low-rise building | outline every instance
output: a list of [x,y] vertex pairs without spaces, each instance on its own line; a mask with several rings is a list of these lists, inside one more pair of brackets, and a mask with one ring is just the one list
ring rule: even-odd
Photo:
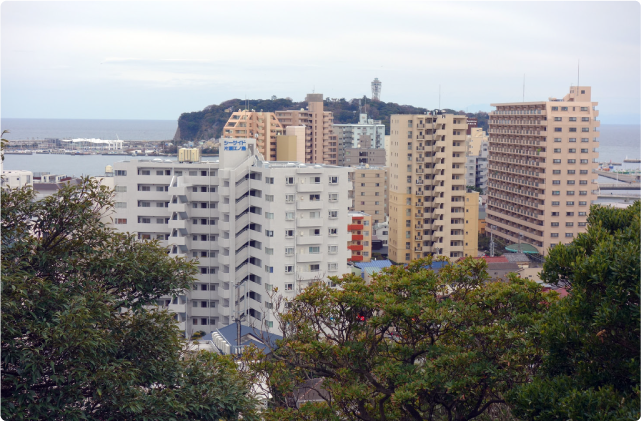
[[33,172],[25,170],[2,170],[1,184],[2,188],[21,188],[27,186],[33,186]]
[[348,232],[351,236],[348,240],[348,244],[347,248],[351,251],[351,256],[347,259],[352,262],[369,262],[371,259],[371,242],[372,230],[373,228],[371,215],[361,212],[352,212],[354,211],[348,213],[348,219],[349,223],[347,227]]

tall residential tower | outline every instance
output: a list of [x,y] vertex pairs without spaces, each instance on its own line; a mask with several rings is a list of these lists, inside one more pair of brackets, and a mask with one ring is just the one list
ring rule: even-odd
[[487,217],[487,227],[498,237],[507,243],[527,243],[535,247],[543,255],[551,245],[571,242],[574,237],[585,230],[590,205],[596,198],[596,178],[598,138],[597,102],[591,102],[591,87],[570,87],[570,92],[562,99],[551,98],[547,101],[492,104],[497,109],[490,114],[489,129],[489,171]]

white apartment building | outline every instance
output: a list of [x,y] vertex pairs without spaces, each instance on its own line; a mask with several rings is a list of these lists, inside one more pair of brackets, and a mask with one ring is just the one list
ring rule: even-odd
[[26,186],[33,186],[33,172],[25,170],[2,170],[1,177],[1,184],[3,188],[20,188]]
[[360,114],[358,124],[333,124],[333,131],[337,138],[339,151],[339,165],[344,165],[345,159],[345,150],[352,148],[359,148],[362,137],[366,136],[370,144],[369,148],[378,149],[385,149],[385,125],[379,120],[368,119],[367,114]]
[[199,273],[194,288],[183,296],[163,298],[159,303],[175,313],[186,338],[201,330],[207,333],[230,324],[243,315],[243,324],[267,327],[277,334],[270,296],[276,287],[280,296],[291,298],[312,280],[347,274],[348,214],[349,168],[292,162],[263,161],[257,152],[254,139],[222,139],[220,160],[185,163],[150,160],[125,161],[114,164],[116,203],[114,222],[119,230],[137,233],[139,239],[158,239],[168,247],[171,255],[190,258],[198,261]]

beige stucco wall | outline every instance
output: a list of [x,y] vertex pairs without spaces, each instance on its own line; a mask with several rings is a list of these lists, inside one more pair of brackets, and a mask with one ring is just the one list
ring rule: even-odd
[[366,213],[370,215],[374,224],[385,221],[387,212],[385,202],[387,195],[387,168],[383,167],[355,167],[353,174],[353,187],[354,189],[352,210]]
[[479,192],[469,192],[465,194],[465,214],[464,255],[465,257],[469,256],[476,257],[478,256],[478,226],[479,222],[478,218],[479,214]]
[[277,150],[277,161],[297,161],[297,137],[288,135],[280,135],[276,137],[277,145],[276,152]]

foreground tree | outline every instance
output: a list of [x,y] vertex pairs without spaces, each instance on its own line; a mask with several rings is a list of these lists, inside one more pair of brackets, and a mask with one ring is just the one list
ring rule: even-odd
[[236,419],[242,414],[244,419],[255,419],[255,401],[249,396],[247,382],[238,372],[232,361],[210,353],[187,353],[173,317],[169,313],[146,309],[163,295],[179,295],[192,286],[196,269],[190,262],[169,257],[165,249],[154,242],[139,242],[132,235],[116,233],[99,221],[112,206],[112,192],[87,178],[80,186],[63,188],[55,195],[36,202],[30,189],[2,191],[2,419],[124,420],[201,419],[205,420]]
[[535,420],[563,419],[582,420],[607,420],[638,419],[641,415],[639,408],[640,319],[639,315],[640,245],[640,225],[641,201],[625,209],[617,209],[595,206],[591,208],[587,232],[578,236],[569,246],[559,245],[551,248],[541,277],[548,282],[568,287],[570,294],[551,309],[539,328],[546,352],[541,371],[532,384],[518,388],[513,397],[515,413],[524,419]]
[[[358,276],[346,276],[340,283],[341,289],[334,289],[321,282],[311,285],[292,301],[281,321],[284,339],[270,357],[262,360],[255,355],[246,355],[247,362],[259,378],[265,379],[271,401],[266,419],[446,420],[468,420],[503,408],[505,392],[530,380],[542,356],[537,340],[526,333],[542,316],[557,294],[544,294],[538,285],[514,276],[506,283],[487,283],[486,263],[482,260],[467,259],[462,262],[444,267],[437,274],[426,268],[432,260],[415,261],[407,267],[397,266],[380,275],[369,285]],[[296,405],[296,389],[305,379],[323,377],[322,387],[329,392],[326,402]]]

